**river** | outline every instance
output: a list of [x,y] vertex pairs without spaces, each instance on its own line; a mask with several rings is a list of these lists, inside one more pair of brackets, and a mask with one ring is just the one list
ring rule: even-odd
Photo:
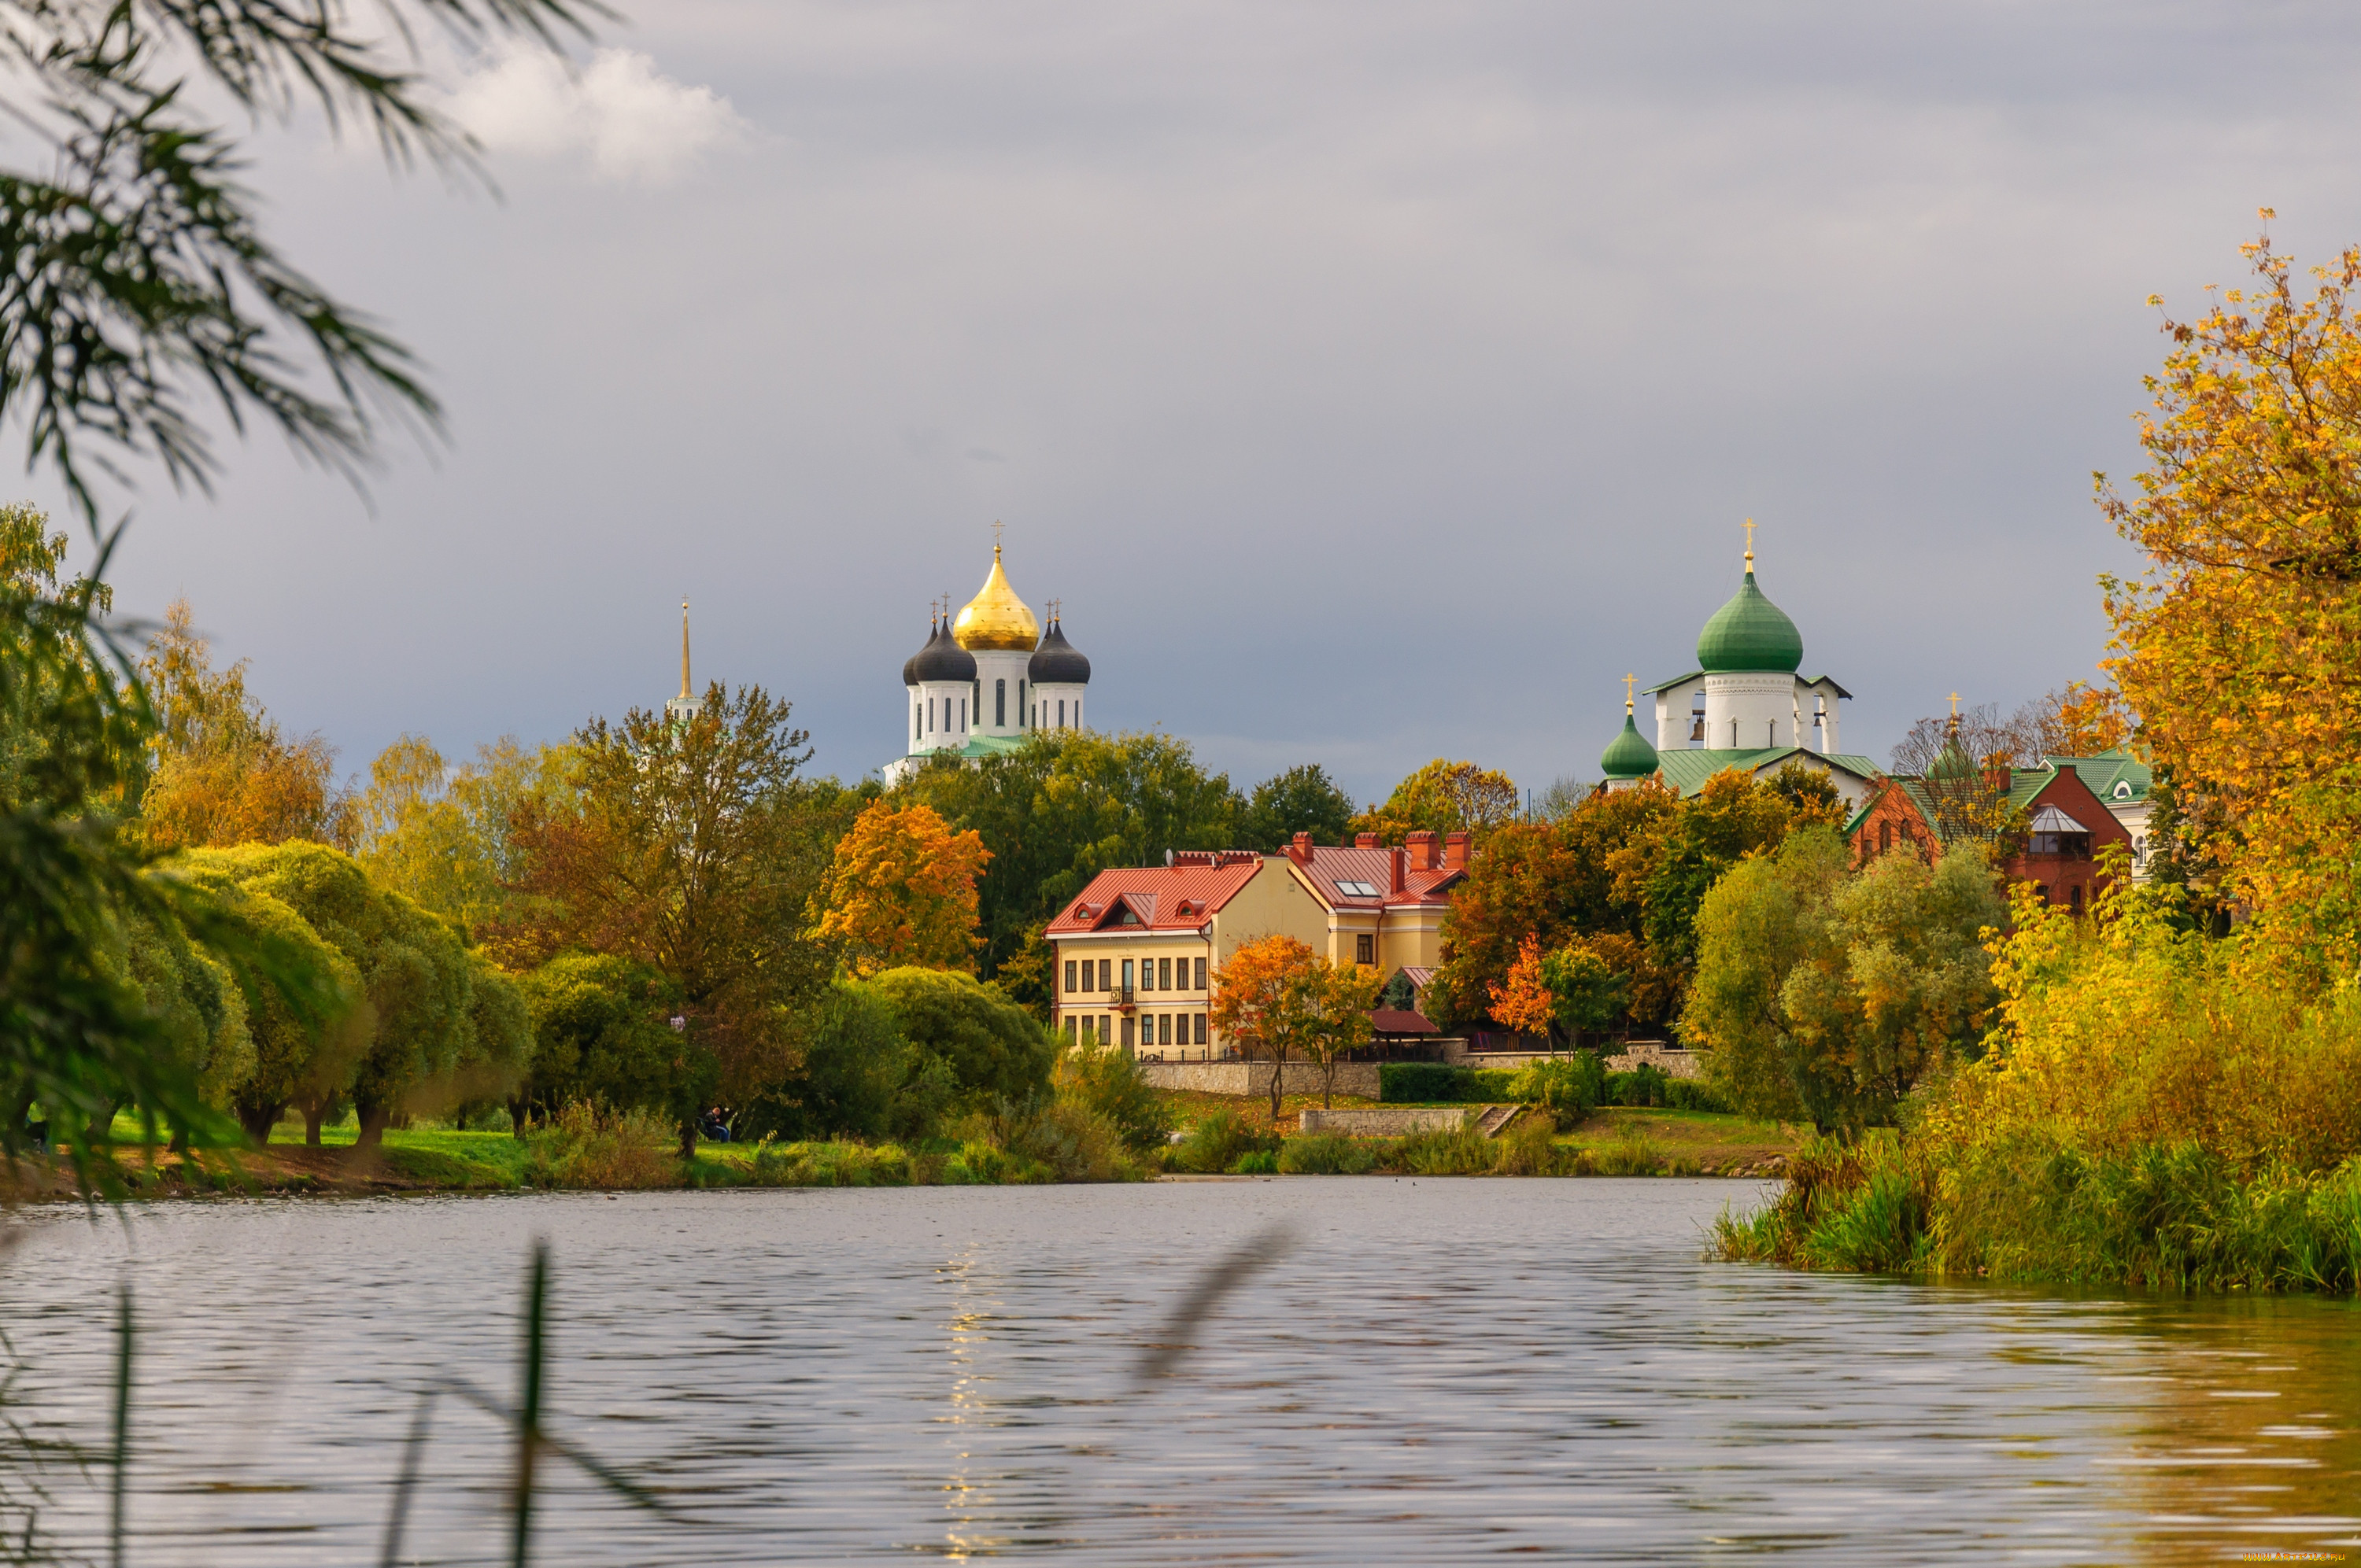
[[[1703,1229],[1726,1202],[1758,1202],[1759,1186],[1710,1180],[1285,1179],[1105,1188],[848,1190],[172,1202],[117,1221],[44,1210],[0,1263],[0,1315],[22,1365],[16,1413],[36,1435],[105,1445],[115,1288],[133,1284],[138,1322],[130,1564],[374,1564],[421,1382],[457,1375],[507,1396],[516,1387],[522,1278],[536,1237],[553,1257],[552,1430],[656,1488],[676,1514],[655,1519],[554,1461],[535,1530],[541,1564],[787,1563],[1032,1556],[1104,1564],[1456,1563],[1514,1557],[1636,1563],[1782,1556],[1806,1563],[2218,1563],[2262,1552],[2361,1551],[2361,1312],[2342,1301],[2132,1299],[1796,1275],[1700,1261]],[[511,1442],[492,1419],[447,1398],[435,1406],[403,1561],[502,1563]],[[1195,1352],[1143,1383],[1140,1358],[1213,1260],[1278,1227],[1286,1238],[1205,1315]],[[104,1477],[53,1469],[48,1526],[87,1552],[104,1539]]]

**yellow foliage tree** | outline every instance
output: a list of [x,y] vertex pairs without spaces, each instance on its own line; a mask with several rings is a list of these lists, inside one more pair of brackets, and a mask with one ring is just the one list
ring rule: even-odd
[[881,798],[863,810],[836,849],[834,863],[822,890],[818,935],[844,942],[851,968],[864,978],[895,967],[913,966],[972,972],[979,946],[977,880],[991,855],[975,831],[954,833],[932,807],[917,803],[899,809]]
[[2319,973],[2351,973],[2357,957],[2356,867],[2361,863],[2361,753],[2351,742],[2361,723],[2361,337],[2354,291],[2361,282],[2361,247],[2348,248],[2301,291],[2290,258],[2274,253],[2268,232],[2244,248],[2257,280],[2251,288],[2224,291],[2199,321],[2165,323],[2173,344],[2160,373],[2147,379],[2156,408],[2139,421],[2149,464],[2128,498],[2098,475],[2099,503],[2150,564],[2139,581],[2104,580],[2116,653],[2106,665],[2143,724],[2146,745],[2211,827],[2200,850],[2213,853],[2277,950],[2304,949]]
[[141,831],[154,848],[169,850],[307,839],[349,844],[351,827],[332,783],[335,752],[319,735],[288,738],[246,689],[244,661],[218,672],[211,666],[209,641],[193,630],[191,607],[184,598],[169,606],[166,626],[154,636],[142,663],[159,724],[152,744],[155,766],[141,800]]
[[1437,758],[1401,781],[1382,806],[1374,806],[1351,821],[1354,832],[1375,832],[1383,845],[1401,845],[1411,830],[1467,831],[1477,840],[1519,817],[1521,804],[1520,791],[1510,776],[1466,761],[1454,762]]

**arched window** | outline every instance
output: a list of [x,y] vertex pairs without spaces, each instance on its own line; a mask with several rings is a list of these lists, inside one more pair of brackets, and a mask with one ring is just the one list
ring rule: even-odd
[[1064,699],[1058,699],[1057,704],[1057,719],[1058,727],[1061,729],[1065,727],[1065,713],[1066,704]]
[[1879,847],[1881,852],[1890,851],[1893,846],[1894,824],[1889,820],[1882,822],[1879,827]]
[[2083,889],[2079,883],[2070,888],[2069,902],[2070,907],[2074,914],[2078,916],[2083,911]]
[[1019,728],[1027,728],[1027,718],[1028,711],[1026,694],[1026,681],[1020,678],[1017,684],[1017,707],[1019,718]]
[[960,709],[960,729],[964,732],[968,728],[968,707],[966,699],[961,699]]
[[923,720],[921,711],[915,702],[912,708],[914,740],[923,739]]
[[996,728],[1006,728],[1007,684],[1005,678],[995,680],[995,717],[994,723]]
[[2045,905],[2051,903],[2051,891],[2048,883],[2037,883],[2035,890],[2037,897]]
[[927,700],[927,728],[931,732],[937,728],[935,720],[935,704],[932,698]]

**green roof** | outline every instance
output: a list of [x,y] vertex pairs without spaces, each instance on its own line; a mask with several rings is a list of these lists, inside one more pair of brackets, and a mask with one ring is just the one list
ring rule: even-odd
[[2110,806],[2145,802],[2152,784],[2152,769],[2126,751],[2116,750],[2083,757],[2050,756],[2043,758],[2044,767],[2054,772],[2060,764],[2072,765],[2084,784]]
[[1705,673],[1700,670],[1694,670],[1686,674],[1641,689],[1642,695],[1656,695],[1674,687],[1683,685],[1700,677]]
[[1705,673],[1735,673],[1796,672],[1803,654],[1802,640],[1793,621],[1760,591],[1751,566],[1738,593],[1708,620],[1697,641],[1697,661]]
[[1685,797],[1696,795],[1712,776],[1731,767],[1752,775],[1794,758],[1820,761],[1866,780],[1876,776],[1881,771],[1872,758],[1849,754],[1823,754],[1802,747],[1727,750],[1679,749],[1658,752],[1658,772],[1664,784]]
[[1638,731],[1632,716],[1627,712],[1626,723],[1620,733],[1610,743],[1600,759],[1601,770],[1609,779],[1633,779],[1644,777],[1657,772],[1658,755],[1654,748]]

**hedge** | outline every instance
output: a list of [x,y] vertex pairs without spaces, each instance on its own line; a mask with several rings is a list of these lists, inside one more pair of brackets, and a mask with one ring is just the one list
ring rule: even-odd
[[[1473,1069],[1435,1062],[1389,1062],[1379,1065],[1381,1103],[1508,1102],[1517,1099],[1510,1083],[1518,1075],[1510,1069]],[[1614,1105],[1723,1113],[1729,1110],[1703,1082],[1673,1078],[1646,1064],[1634,1071],[1606,1074],[1604,1102]]]

